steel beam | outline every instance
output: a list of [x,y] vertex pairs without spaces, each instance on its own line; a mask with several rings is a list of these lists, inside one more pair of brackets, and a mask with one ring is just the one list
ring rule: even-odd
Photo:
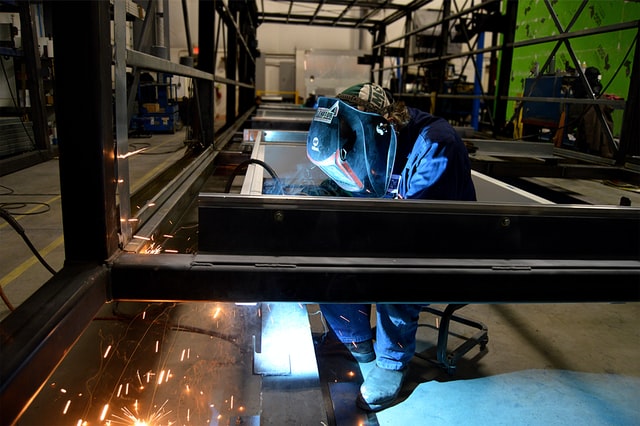
[[544,303],[623,302],[640,301],[640,262],[633,260],[504,259],[436,258],[398,258],[323,256],[188,255],[146,255],[123,254],[112,264],[111,299],[121,301],[188,301],[334,303]]
[[640,213],[636,208],[545,205],[489,205],[480,203],[346,199],[318,197],[244,196],[225,194],[202,194],[199,200],[199,255],[119,256],[111,266],[112,274],[111,298],[118,300],[205,300],[240,301],[470,303],[640,301]]
[[42,287],[0,324],[0,405],[0,424],[6,425],[13,424],[47,380],[54,368],[58,365],[98,311],[107,300],[106,295],[108,276],[108,271],[105,267],[88,264],[78,264],[70,267],[66,267]]

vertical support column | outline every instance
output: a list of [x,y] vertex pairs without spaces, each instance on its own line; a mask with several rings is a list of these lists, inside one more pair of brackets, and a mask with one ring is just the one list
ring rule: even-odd
[[[197,68],[208,73],[214,74],[215,52],[214,40],[216,16],[215,9],[215,3],[219,0],[200,0],[198,3],[198,37],[199,51],[197,63]],[[204,139],[201,143],[205,146],[209,146],[213,144],[214,138],[214,120],[215,114],[213,101],[214,97],[214,83],[210,80],[199,80],[197,84],[198,98],[200,109],[199,123],[194,123],[194,135],[201,135]]]
[[128,141],[129,117],[127,89],[126,60],[126,5],[124,1],[114,1],[113,12],[114,32],[114,66],[115,88],[114,104],[115,110],[116,154],[117,173],[116,173],[122,246],[126,245],[132,238],[132,229],[130,221],[131,216],[129,162],[127,154],[129,149]]
[[[240,49],[238,62],[239,70],[239,81],[251,84],[255,86],[255,59],[257,51],[256,28],[254,26],[257,20],[257,11],[254,11],[251,5],[243,3],[239,7],[239,20],[241,36],[243,37],[249,49]],[[240,87],[239,92],[239,110],[243,113],[255,105],[255,88]]]
[[[227,44],[226,48],[227,52],[225,72],[227,80],[237,80],[238,41],[238,35],[236,29],[233,25],[227,25]],[[226,97],[226,125],[227,127],[231,125],[235,122],[237,117],[236,86],[233,84],[227,84]],[[235,8],[229,8],[230,17],[233,21],[238,22],[238,14]]]
[[[411,38],[416,39],[416,34],[412,34],[407,38],[404,39],[404,51],[403,62],[401,71],[398,76],[398,92],[402,95],[405,91],[405,83],[407,79],[409,68],[406,64],[411,60],[410,56],[411,48]],[[405,19],[405,33],[408,33],[412,31],[413,21],[413,14],[416,12],[410,12]]]
[[41,78],[42,72],[36,29],[33,21],[32,6],[31,2],[23,1],[18,1],[20,20],[22,31],[22,41],[24,53],[24,57],[28,75],[27,84],[29,93],[31,117],[36,147],[42,150],[48,150],[50,146],[49,142],[48,133],[47,116]]
[[[494,95],[496,92],[497,70],[498,62],[498,55],[496,51],[492,50],[490,54],[490,59],[488,75],[488,84],[486,92],[489,95]],[[492,99],[485,99],[488,115],[493,125],[493,116],[494,106],[496,103],[495,99],[491,98]],[[496,46],[500,37],[500,33],[494,31],[491,35],[491,46]]]
[[[451,0],[444,0],[442,5],[443,11],[443,18],[440,36],[440,42],[436,49],[436,53],[438,57],[441,57],[447,53],[449,41],[449,35],[451,8]],[[445,82],[446,78],[447,62],[442,59],[433,65],[438,68],[436,69],[438,85],[436,93],[444,93]]]
[[112,55],[110,24],[111,14],[109,1],[92,1],[84,2],[59,0],[52,3],[53,32],[56,49],[56,100],[55,109],[58,129],[61,197],[66,262],[94,262],[101,263],[117,251],[118,245],[119,216],[116,203],[115,145],[113,128]]
[[517,0],[507,0],[507,4],[505,16],[505,21],[508,26],[505,31],[503,38],[503,47],[501,51],[499,78],[496,90],[497,99],[495,103],[494,120],[494,135],[500,133],[506,123],[506,113],[507,101],[500,99],[509,95],[509,85],[511,74],[513,55],[513,45],[515,38],[515,32],[517,24],[517,10],[518,4]]
[[[635,50],[631,74],[628,94],[626,99],[626,103],[623,115],[623,119],[620,138],[620,146],[615,158],[617,164],[624,164],[627,156],[640,156],[640,120],[637,119],[640,115],[640,45],[636,42]],[[639,23],[637,35],[640,35],[640,25]]]
[[[374,80],[373,75],[371,76],[372,80],[370,81],[377,81],[378,84],[383,85],[383,77],[384,71],[381,69],[384,65],[384,47],[379,47],[372,50],[372,67],[377,65],[379,69],[378,74],[377,80]],[[386,26],[382,26],[378,28],[377,34],[373,39],[374,45],[379,45],[385,41],[386,35]]]
[[[474,95],[477,96],[482,95],[482,85],[483,63],[483,53],[476,54],[475,68],[476,70],[474,84]],[[472,102],[471,121],[471,125],[476,131],[479,130],[480,98],[474,98]],[[478,33],[477,49],[484,49],[484,42],[485,32]]]

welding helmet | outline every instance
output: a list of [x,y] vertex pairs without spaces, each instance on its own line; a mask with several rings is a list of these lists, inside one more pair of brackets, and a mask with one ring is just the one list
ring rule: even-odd
[[343,189],[357,196],[384,197],[386,193],[392,173],[396,150],[396,134],[390,123],[380,114],[361,110],[337,98],[319,97],[315,115],[310,126],[307,139],[307,155],[311,162],[316,165],[338,185]]

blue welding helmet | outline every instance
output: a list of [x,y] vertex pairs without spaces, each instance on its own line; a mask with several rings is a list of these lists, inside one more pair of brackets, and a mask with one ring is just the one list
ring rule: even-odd
[[360,196],[383,197],[386,193],[392,173],[396,150],[396,137],[394,129],[388,121],[379,114],[359,110],[339,99],[320,97],[315,115],[310,126],[307,139],[307,155],[311,162],[316,165],[337,184],[344,190]]

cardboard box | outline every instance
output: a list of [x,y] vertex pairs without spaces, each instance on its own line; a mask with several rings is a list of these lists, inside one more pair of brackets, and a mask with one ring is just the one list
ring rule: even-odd
[[160,110],[160,105],[157,103],[145,103],[144,105],[143,103],[143,108],[145,108],[148,113],[158,113]]

